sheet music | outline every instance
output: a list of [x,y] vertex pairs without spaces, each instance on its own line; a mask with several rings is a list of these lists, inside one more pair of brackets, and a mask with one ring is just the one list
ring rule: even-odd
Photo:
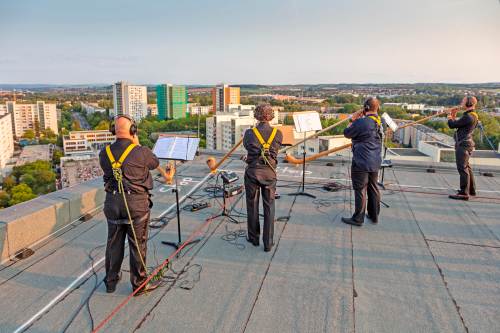
[[153,152],[158,158],[169,158],[170,153],[172,149],[172,146],[176,138],[174,137],[159,137],[154,147]]
[[319,114],[317,112],[313,112],[311,113],[295,113],[294,112],[293,117],[297,132],[301,132],[317,130],[321,130],[322,128],[321,122],[319,118]]
[[188,153],[193,143],[193,138],[177,137],[173,148],[171,152],[169,157],[170,159],[187,160]]

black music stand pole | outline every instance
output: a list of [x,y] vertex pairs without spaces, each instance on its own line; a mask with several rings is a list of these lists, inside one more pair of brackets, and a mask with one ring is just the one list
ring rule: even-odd
[[[305,172],[306,156],[306,152],[305,147],[306,141],[305,141],[304,142],[303,151],[303,166],[302,185],[302,190],[300,190],[297,192],[288,194],[288,195],[293,196],[300,196],[298,195],[308,196],[312,198],[316,198],[317,197],[313,195],[305,192]],[[304,139],[305,140],[306,136],[306,131],[304,131]]]
[[[175,189],[172,189],[172,192],[175,192],[176,196],[176,208],[177,212],[178,232],[178,242],[174,242],[162,241],[163,244],[175,247],[177,250],[184,245],[188,245],[196,243],[200,241],[200,239],[199,238],[195,238],[191,240],[188,242],[182,242],[181,237],[180,216],[180,210],[179,197],[178,193],[179,193],[178,189],[176,161],[174,161],[175,183]],[[180,250],[177,256],[178,257],[180,257]]]

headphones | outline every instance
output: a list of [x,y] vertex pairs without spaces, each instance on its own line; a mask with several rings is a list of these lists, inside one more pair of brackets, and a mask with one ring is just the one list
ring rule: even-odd
[[129,119],[132,123],[129,130],[130,135],[136,135],[136,134],[138,131],[138,127],[136,122],[133,118],[128,115],[118,115],[120,116],[116,116],[113,120],[110,121],[109,131],[114,135],[116,135],[115,126],[115,122],[118,118],[123,117]]
[[469,96],[467,96],[467,100],[465,106],[467,107],[471,107],[473,106],[473,102],[471,101],[471,97]]

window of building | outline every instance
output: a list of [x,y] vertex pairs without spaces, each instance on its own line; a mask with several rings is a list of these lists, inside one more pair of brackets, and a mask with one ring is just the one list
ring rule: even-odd
[[314,148],[309,148],[309,152],[314,152]]

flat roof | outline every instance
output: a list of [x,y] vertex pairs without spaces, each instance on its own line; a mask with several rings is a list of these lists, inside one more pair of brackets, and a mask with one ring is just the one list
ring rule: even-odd
[[[270,252],[264,252],[262,240],[257,248],[246,242],[246,211],[245,194],[238,194],[228,205],[237,224],[222,216],[203,224],[221,208],[222,198],[212,198],[210,186],[216,185],[217,173],[211,176],[205,160],[212,155],[218,161],[227,152],[202,150],[202,155],[178,167],[179,197],[190,196],[180,207],[196,202],[209,202],[211,207],[198,211],[181,210],[182,240],[186,240],[203,226],[197,237],[202,240],[181,251],[181,257],[171,261],[172,270],[166,272],[164,285],[145,296],[133,297],[97,332],[158,332],[166,329],[172,332],[354,332],[427,332],[431,331],[470,332],[494,332],[500,327],[500,200],[498,178],[476,176],[478,195],[489,199],[476,198],[467,202],[448,199],[460,183],[457,170],[438,169],[438,173],[427,173],[428,163],[418,168],[397,165],[385,170],[384,179],[388,191],[381,191],[382,201],[390,207],[382,206],[377,226],[366,220],[362,229],[341,223],[340,218],[352,216],[354,206],[354,193],[350,187],[348,158],[332,167],[324,165],[329,159],[316,160],[306,165],[306,190],[317,198],[287,195],[298,190],[302,167],[283,163],[281,154],[277,170],[280,199],[276,199],[276,217],[286,217],[274,223],[274,246]],[[108,225],[100,208],[88,222],[74,221],[66,228],[53,227],[54,235],[32,247],[36,253],[27,259],[6,261],[1,272],[0,294],[5,300],[16,299],[15,304],[1,301],[0,331],[13,332],[34,317],[29,325],[30,331],[43,332],[63,331],[75,315],[68,332],[90,331],[92,323],[84,302],[92,294],[89,305],[95,328],[131,295],[128,258],[124,260],[121,280],[114,294],[107,294],[104,282],[104,257]],[[154,180],[152,219],[167,213],[165,219],[151,223],[159,228],[149,228],[147,267],[156,268],[174,253],[175,248],[164,245],[162,241],[178,241],[173,186]],[[73,198],[76,190],[102,188],[102,179],[95,179],[34,200],[43,209],[53,197]],[[219,170],[234,171],[240,178],[232,184],[243,185],[245,164],[236,153],[222,163]],[[319,183],[333,183],[344,186],[339,191],[327,192]],[[92,260],[98,274],[96,279],[92,274]],[[15,206],[2,210],[3,214],[13,211]],[[72,201],[71,208],[79,209],[79,204]],[[62,294],[67,287],[70,294]]]
[[49,145],[29,145],[24,147],[16,163],[16,166],[21,166],[28,162],[33,162],[40,159],[41,160],[50,161],[50,150]]
[[440,142],[434,141],[422,141],[425,143],[434,146],[438,148],[449,149],[454,149],[454,147],[449,145],[444,144]]
[[396,155],[403,156],[429,156],[421,152],[417,149],[409,148],[390,148],[386,151],[389,153],[394,153],[393,155],[398,154]]

